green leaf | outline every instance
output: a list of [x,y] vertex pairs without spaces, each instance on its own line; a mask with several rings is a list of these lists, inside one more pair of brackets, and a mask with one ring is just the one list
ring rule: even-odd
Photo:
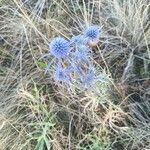
[[45,62],[37,61],[37,63],[39,67],[39,68],[43,69],[47,67],[47,64]]

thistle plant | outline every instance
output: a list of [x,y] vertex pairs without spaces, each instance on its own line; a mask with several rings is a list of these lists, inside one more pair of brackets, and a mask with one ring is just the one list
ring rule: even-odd
[[[94,71],[94,67],[91,60],[92,60],[92,54],[91,56],[92,51],[92,47],[97,45],[99,40],[100,35],[99,28],[98,26],[90,26],[82,34],[75,36],[74,36],[68,41],[65,39],[61,37],[57,37],[52,40],[49,45],[49,53],[43,56],[47,56],[52,55],[53,59],[55,59],[54,64],[54,68],[53,79],[58,83],[65,85],[80,85],[80,87],[89,88],[92,84],[94,80],[95,76]],[[46,70],[48,71],[52,62],[53,61],[49,62],[47,67]]]

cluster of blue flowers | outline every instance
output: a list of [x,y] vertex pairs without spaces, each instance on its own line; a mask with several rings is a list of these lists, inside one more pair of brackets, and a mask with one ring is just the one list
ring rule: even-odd
[[[83,33],[83,34],[77,36],[73,36],[69,41],[65,39],[62,37],[57,37],[52,40],[49,44],[49,53],[46,55],[51,55],[54,57],[55,61],[53,61],[55,65],[55,69],[54,72],[53,77],[55,81],[62,84],[69,85],[76,84],[82,86],[80,87],[88,88],[92,85],[94,78],[94,68],[91,60],[92,56],[92,47],[97,45],[99,41],[100,32],[100,28],[98,26],[92,25],[94,26],[89,26]],[[46,70],[48,71],[52,62],[50,62],[47,67]]]

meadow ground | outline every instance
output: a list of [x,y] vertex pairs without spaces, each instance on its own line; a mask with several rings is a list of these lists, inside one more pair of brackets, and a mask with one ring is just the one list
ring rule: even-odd
[[[150,150],[150,0],[0,0],[0,150]],[[49,51],[48,44],[55,36],[61,36],[69,40],[72,36],[80,34],[84,29],[91,25],[98,25],[101,29],[98,45],[92,49],[92,62],[94,65],[96,75],[101,79],[88,89],[83,89],[72,84],[71,88],[67,88],[63,85],[55,82],[52,77],[53,66],[52,65],[46,74],[43,69],[48,65],[48,61],[40,58]]]

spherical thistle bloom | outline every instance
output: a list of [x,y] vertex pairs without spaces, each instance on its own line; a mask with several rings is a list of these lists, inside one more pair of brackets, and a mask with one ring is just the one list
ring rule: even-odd
[[70,81],[69,72],[69,70],[65,68],[62,68],[59,64],[56,68],[54,75],[54,80],[58,82],[67,83],[71,82]]
[[88,88],[92,86],[94,79],[94,73],[93,69],[89,69],[86,75],[82,77],[82,85],[85,87],[83,88]]
[[84,35],[76,35],[78,36],[73,36],[70,41],[71,46],[72,44],[76,44],[74,45],[78,46],[86,44],[86,41],[84,37],[82,36]]
[[88,58],[90,55],[90,48],[86,47],[88,46],[82,45],[80,47],[76,48],[76,50],[74,54],[74,61],[75,61],[79,62],[88,60]]
[[50,42],[49,46],[50,52],[54,57],[59,58],[64,58],[69,54],[70,50],[69,42],[63,38],[61,37],[57,37],[55,38]]
[[100,30],[98,26],[94,25],[89,27],[84,31],[84,36],[87,41],[87,44],[92,47],[97,45],[98,41],[99,42],[100,33],[99,29]]

